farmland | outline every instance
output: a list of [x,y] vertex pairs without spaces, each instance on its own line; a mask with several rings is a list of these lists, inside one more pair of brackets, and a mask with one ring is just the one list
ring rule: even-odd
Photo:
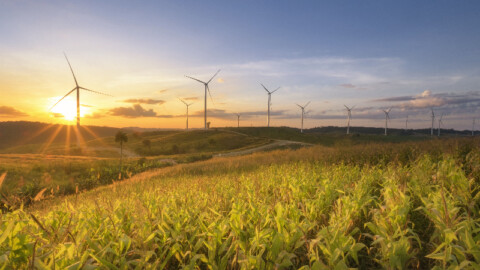
[[238,157],[219,158],[144,171],[124,181],[67,196],[43,194],[44,198],[26,207],[2,213],[0,242],[1,262],[6,268],[83,269],[98,267],[107,269],[148,268],[208,268],[212,269],[239,268],[365,269],[372,268],[402,269],[406,268],[473,269],[480,267],[480,197],[478,187],[480,176],[480,152],[478,139],[463,138],[397,143],[374,143],[342,147],[317,146],[295,150],[279,150]]

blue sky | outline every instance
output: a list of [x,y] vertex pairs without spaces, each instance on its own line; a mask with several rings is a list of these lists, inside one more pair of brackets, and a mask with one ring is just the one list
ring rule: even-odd
[[[0,1],[0,60],[0,91],[5,100],[15,100],[0,105],[14,108],[23,114],[12,115],[11,110],[0,108],[0,119],[44,119],[60,122],[44,109],[49,103],[73,87],[62,52],[67,52],[78,77],[86,87],[113,94],[115,98],[106,99],[85,94],[83,99],[90,109],[87,123],[101,124],[107,120],[115,126],[127,125],[182,127],[183,108],[177,97],[197,98],[191,113],[201,116],[203,87],[183,77],[188,74],[206,80],[218,69],[223,69],[211,88],[215,103],[209,105],[212,122],[218,125],[235,125],[237,111],[245,114],[245,125],[264,125],[267,97],[259,83],[271,88],[282,87],[272,98],[272,109],[275,114],[273,124],[298,126],[300,113],[294,103],[305,103],[312,99],[306,126],[344,125],[346,115],[342,104],[355,105],[353,125],[381,126],[382,109],[392,107],[392,126],[403,127],[404,118],[409,114],[413,128],[429,126],[427,111],[432,107],[440,114],[445,113],[444,122],[447,128],[470,128],[472,118],[478,114],[480,61],[480,15],[480,3],[471,1],[187,1]],[[163,102],[123,102],[123,101],[154,99]],[[201,126],[203,119],[197,117],[192,124]],[[26,95],[33,97],[28,102],[19,98]]]

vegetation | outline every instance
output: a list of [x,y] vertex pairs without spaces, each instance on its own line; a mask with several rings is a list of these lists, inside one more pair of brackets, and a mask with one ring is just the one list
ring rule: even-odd
[[39,201],[27,209],[21,208],[2,214],[0,224],[0,263],[4,268],[83,269],[98,267],[107,269],[150,268],[162,269],[193,268],[223,269],[227,268],[258,269],[285,268],[318,269],[376,268],[399,269],[409,268],[428,269],[478,269],[480,264],[480,195],[478,187],[480,180],[480,150],[476,139],[452,139],[394,144],[377,144],[330,148],[319,146],[294,150],[280,150],[241,157],[221,158],[169,167],[137,175],[126,181],[65,197],[56,197],[40,200],[46,193],[35,196]]
[[123,148],[123,143],[129,142],[128,141],[128,137],[126,133],[122,131],[118,131],[115,136],[115,142],[116,142],[120,144],[120,168],[122,168]]

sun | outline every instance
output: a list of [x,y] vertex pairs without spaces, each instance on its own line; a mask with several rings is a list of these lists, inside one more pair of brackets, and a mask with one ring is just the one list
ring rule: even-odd
[[[59,103],[53,108],[51,110],[52,114],[53,112],[53,117],[61,117],[65,120],[69,121],[73,121],[76,119],[77,113],[76,105],[76,101],[74,98],[68,97],[67,97]],[[81,106],[80,109],[80,117],[83,117],[87,112],[88,114],[88,108]],[[50,108],[57,101],[62,97],[53,97],[48,100],[51,102]]]

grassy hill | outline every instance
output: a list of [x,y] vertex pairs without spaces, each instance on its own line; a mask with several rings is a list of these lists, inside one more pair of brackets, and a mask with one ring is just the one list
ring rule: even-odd
[[[78,138],[73,130],[77,127],[73,126],[54,124],[50,124],[37,122],[19,121],[11,122],[0,122],[0,150],[17,146],[34,145],[43,144],[49,142],[63,144],[67,143],[76,145]],[[112,136],[119,130],[118,128],[91,126],[84,127],[81,127],[79,133],[83,139],[87,141],[99,137]],[[37,150],[38,147],[33,146],[32,149]]]
[[176,269],[180,268],[245,269],[346,269],[350,268],[369,269],[454,269],[461,265],[474,270],[480,265],[480,195],[478,186],[480,182],[480,152],[478,139],[465,138],[411,142],[329,147],[318,146],[296,150],[283,150],[240,157],[222,158],[165,168],[140,174],[129,180],[67,197],[57,197],[54,193],[45,193],[29,208],[6,213],[1,216],[0,266],[13,269],[33,267],[67,269],[91,268],[120,269]]

